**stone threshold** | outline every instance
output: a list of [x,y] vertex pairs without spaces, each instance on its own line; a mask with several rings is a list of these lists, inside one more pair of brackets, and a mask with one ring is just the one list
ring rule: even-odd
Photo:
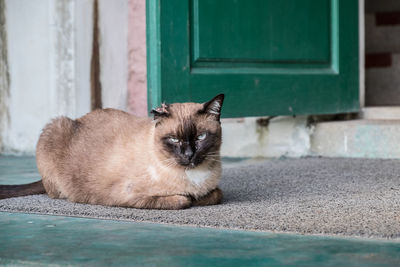
[[[356,116],[348,116],[348,119],[338,116],[325,116],[323,121],[312,122],[308,116],[288,117],[282,116],[271,118],[254,118],[226,119],[222,121],[223,131],[222,157],[250,157],[254,158],[261,157],[294,157],[313,156],[336,157],[367,158],[400,158],[400,106],[393,107],[371,107],[365,108]],[[342,118],[338,122],[337,118]]]

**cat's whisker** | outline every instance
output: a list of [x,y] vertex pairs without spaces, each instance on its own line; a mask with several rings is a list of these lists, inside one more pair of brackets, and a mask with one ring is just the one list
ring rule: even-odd
[[216,156],[207,156],[206,158],[216,159],[220,159],[220,157]]
[[162,166],[166,168],[173,167],[177,166],[177,163],[175,161],[171,161],[166,164]]
[[222,161],[218,158],[206,158],[206,160],[216,161],[220,161],[220,162]]
[[218,162],[222,162],[223,161],[212,159],[208,159],[208,161]]
[[175,160],[176,159],[170,158],[160,161],[161,164],[165,166],[176,166],[177,164]]
[[169,158],[165,159],[160,161],[161,162],[166,162],[174,160],[174,158]]

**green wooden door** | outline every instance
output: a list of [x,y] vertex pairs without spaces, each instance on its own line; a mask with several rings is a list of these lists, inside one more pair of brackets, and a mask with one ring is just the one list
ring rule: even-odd
[[168,102],[206,101],[219,93],[225,93],[223,117],[275,115],[320,114],[357,111],[359,107],[358,18],[358,0],[151,0],[147,0],[148,50],[148,78],[149,106],[154,107],[163,101]]

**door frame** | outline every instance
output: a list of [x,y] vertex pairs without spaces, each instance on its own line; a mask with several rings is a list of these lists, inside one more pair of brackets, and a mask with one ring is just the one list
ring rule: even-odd
[[365,0],[360,0],[358,1],[359,7],[358,5],[359,17],[359,97],[360,109],[364,108],[365,106]]

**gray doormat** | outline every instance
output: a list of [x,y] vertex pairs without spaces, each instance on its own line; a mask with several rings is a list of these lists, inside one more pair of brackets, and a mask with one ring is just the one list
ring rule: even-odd
[[224,203],[216,206],[198,207],[177,211],[155,210],[146,210],[78,204],[62,200],[53,200],[44,195],[38,195],[0,200],[0,211],[34,213],[108,219],[188,225],[238,229],[285,232],[355,236],[382,238],[400,238],[400,160],[343,159],[304,158],[302,159],[285,159],[225,165],[221,185],[225,195]]

